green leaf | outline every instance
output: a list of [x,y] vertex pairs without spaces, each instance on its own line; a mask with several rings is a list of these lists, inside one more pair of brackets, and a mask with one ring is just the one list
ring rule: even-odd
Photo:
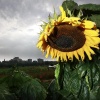
[[70,68],[70,65],[66,63],[65,67],[64,68],[64,74],[63,78],[64,76],[63,84],[63,88],[66,89],[68,90],[66,91],[70,91],[69,84],[69,82],[71,75],[72,72]]
[[57,81],[58,86],[58,90],[60,88],[59,85],[59,79],[60,69],[60,65],[58,63],[56,66],[55,73],[55,77]]
[[100,98],[100,87],[98,86],[97,86],[92,90],[90,92],[90,100],[99,100]]
[[58,91],[57,82],[55,79],[53,80],[52,80],[48,88],[48,92],[46,100],[58,100],[61,96]]
[[81,18],[83,15],[83,14],[82,10],[80,10],[77,16],[77,17]]
[[1,84],[0,85],[0,100],[17,100],[17,98],[14,93],[10,93],[9,88],[8,89],[7,84],[3,84],[5,83]]
[[62,6],[67,13],[67,9],[69,9],[71,11],[75,10],[78,6],[78,4],[72,0],[65,0],[62,4]]
[[86,76],[87,70],[87,65],[83,63],[80,63],[76,66],[78,66],[78,74],[79,74],[81,78]]
[[[45,89],[41,84],[41,82],[36,79],[33,79],[33,78],[22,71],[16,70],[14,70],[9,76],[4,79],[6,80],[2,82],[5,83],[7,87],[7,88],[9,91],[7,93],[12,96],[14,95],[12,94],[16,94],[17,95],[17,99],[18,98],[21,100],[45,100],[47,93]],[[9,100],[17,100],[15,99],[6,99]],[[4,100],[6,100],[5,98]],[[7,96],[8,98],[8,95]]]
[[82,4],[84,5],[79,5],[79,8],[82,9],[94,11],[100,11],[100,5],[94,4]]
[[53,17],[56,21],[58,16],[55,10],[54,8],[54,12]]
[[89,89],[86,82],[86,81],[83,80],[82,82],[81,89],[80,93],[78,98],[80,99],[78,100],[91,100],[89,99],[90,97]]
[[44,88],[37,80],[33,79],[32,80],[24,84],[23,85],[19,91],[19,98],[21,98],[21,100],[45,100],[46,96],[46,94],[47,94],[45,89]]
[[70,92],[65,89],[58,91],[59,95],[60,94],[65,98],[67,98],[70,94]]
[[90,20],[95,22],[98,28],[99,27],[100,29],[100,14],[98,15],[96,14],[91,16],[87,19],[91,19]]
[[81,85],[81,80],[78,74],[77,75],[77,70],[75,70],[72,74],[72,76],[71,76],[69,84],[70,90],[74,95],[76,95],[77,98],[77,95],[80,89]]

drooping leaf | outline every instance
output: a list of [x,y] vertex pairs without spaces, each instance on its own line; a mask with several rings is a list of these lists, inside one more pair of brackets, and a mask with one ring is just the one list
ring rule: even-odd
[[65,0],[62,4],[62,6],[67,13],[67,9],[71,10],[69,11],[74,11],[78,6],[78,4],[72,0]]
[[79,5],[79,8],[82,9],[94,11],[100,11],[100,4],[96,5],[98,4],[82,4],[84,5]]

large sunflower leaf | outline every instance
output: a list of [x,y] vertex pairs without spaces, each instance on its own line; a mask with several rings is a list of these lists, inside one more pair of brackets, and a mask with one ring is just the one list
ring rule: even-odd
[[1,84],[0,85],[0,100],[17,100],[17,98],[14,93],[10,93],[9,88],[8,89],[7,84],[3,83]]
[[94,64],[92,70],[93,83],[93,88],[94,88],[99,85],[100,81],[100,64],[99,66],[96,64]]
[[87,73],[83,74],[83,75],[81,79],[82,79],[80,92],[78,98],[79,96],[80,100],[89,100],[87,99],[92,100],[100,100],[96,98],[99,98],[97,97],[98,95],[98,89],[97,88],[99,87],[100,81],[100,72],[99,74],[100,70],[99,71],[100,63],[98,67],[97,64],[98,63],[93,62],[93,63],[90,61],[91,62],[83,63],[83,65],[79,67],[79,72],[78,72],[80,76],[82,74],[80,73],[84,73],[81,71],[85,71]]
[[46,90],[44,88],[37,80],[34,79],[24,84],[23,85],[19,91],[19,98],[22,100],[45,100],[46,96]]
[[82,80],[82,83],[80,93],[78,98],[80,99],[78,100],[90,100],[90,96],[89,89],[85,80]]
[[81,86],[81,82],[80,77],[78,74],[78,71],[76,70],[72,71],[74,70],[71,71],[68,67],[68,65],[67,65],[64,70],[64,82],[63,80],[64,84],[63,82],[64,89],[68,89],[66,90],[69,91],[69,92],[74,94],[74,96],[78,94],[77,93],[79,92]]
[[94,11],[100,11],[100,5],[94,4],[82,4],[84,5],[79,5],[79,8],[82,9]]
[[47,90],[48,90],[48,92],[46,100],[59,100],[61,97],[62,99],[62,97],[58,91],[57,82],[55,79],[53,80],[52,80]]
[[64,74],[63,78],[64,76],[63,82],[63,86],[65,90],[66,88],[68,92],[69,91],[70,93],[70,88],[69,87],[70,83],[69,85],[70,79],[72,72],[70,68],[70,65],[68,64],[67,63],[64,69]]
[[77,70],[75,70],[72,74],[71,78],[70,79],[69,85],[71,93],[72,92],[77,98],[77,95],[80,89],[81,85],[81,81],[80,77],[77,72]]
[[98,86],[97,86],[92,90],[90,92],[90,100],[99,100],[100,98],[100,87]]
[[71,10],[69,11],[74,11],[78,6],[78,4],[72,0],[65,0],[62,4],[62,6],[67,13],[67,9]]
[[19,90],[21,86],[25,83],[31,80],[32,78],[28,75],[22,71],[14,70],[12,74],[7,77],[6,80],[5,80],[11,90],[12,91],[13,91],[17,92],[18,88]]

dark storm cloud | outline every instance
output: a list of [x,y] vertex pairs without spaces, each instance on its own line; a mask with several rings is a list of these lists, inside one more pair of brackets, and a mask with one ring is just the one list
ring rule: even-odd
[[[53,13],[54,7],[57,13],[59,13],[59,6],[62,4],[63,0],[0,0],[0,60],[6,59],[10,59],[13,57],[18,56],[21,58],[26,59],[30,58],[35,59],[42,57],[40,58],[44,58],[44,56],[41,52],[41,51],[36,48],[36,45],[38,38],[39,35],[38,34],[41,28],[40,27],[41,21],[47,21],[48,17],[48,15]],[[100,4],[100,0],[73,0],[79,4],[86,3],[91,3]]]

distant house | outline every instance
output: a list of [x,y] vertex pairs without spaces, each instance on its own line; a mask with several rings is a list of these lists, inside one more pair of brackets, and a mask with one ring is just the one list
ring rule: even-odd
[[14,57],[14,58],[9,61],[12,61],[19,62],[23,60],[18,57]]
[[26,60],[30,63],[32,63],[32,59],[30,59]]
[[40,58],[36,60],[39,62],[37,63],[43,63],[44,61],[44,60]]

